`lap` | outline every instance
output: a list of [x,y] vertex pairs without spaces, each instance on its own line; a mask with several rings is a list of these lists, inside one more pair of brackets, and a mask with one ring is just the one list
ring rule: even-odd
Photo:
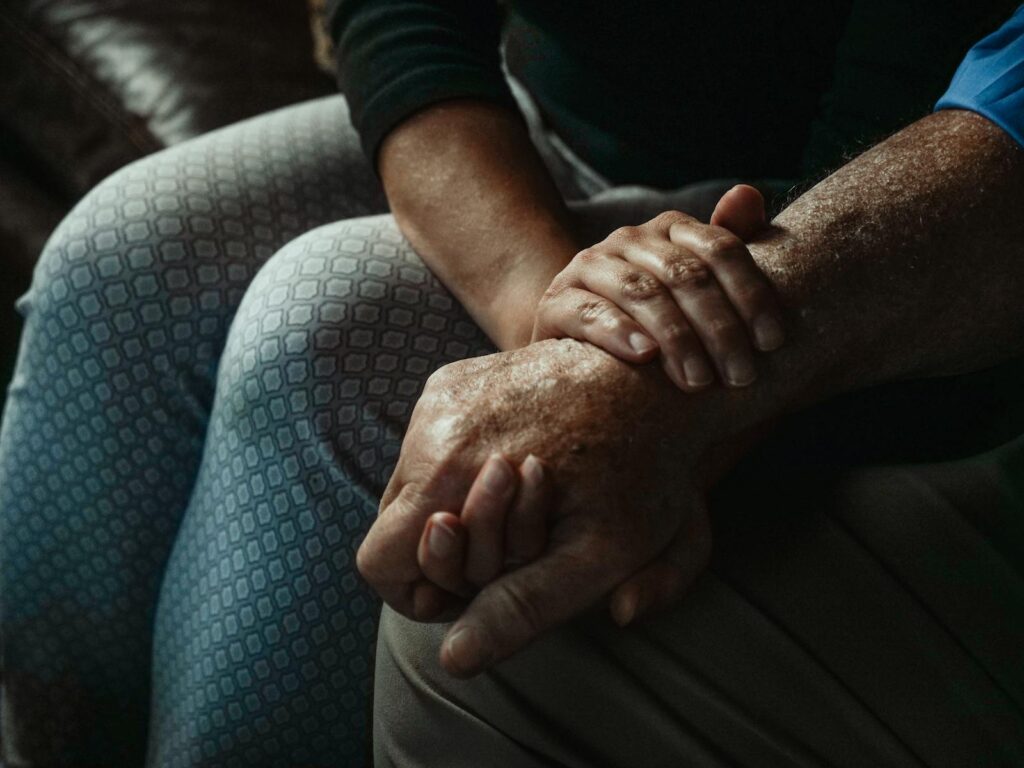
[[680,606],[627,630],[618,630],[600,610],[546,636],[526,651],[472,681],[449,679],[436,662],[443,627],[416,624],[386,610],[381,622],[375,705],[375,738],[378,765],[428,765],[432,755],[446,754],[446,765],[569,766],[696,765],[875,765],[898,766],[1017,765],[1024,759],[1024,663],[1018,649],[1024,645],[1024,540],[1018,520],[1021,498],[1010,481],[1024,451],[1019,442],[976,459],[947,464],[863,469],[813,477],[805,469],[773,467],[765,454],[738,470],[716,499],[716,555],[711,567]]
[[5,409],[0,448],[0,627],[3,637],[3,742],[8,754],[26,762],[140,763],[145,744],[153,616],[165,565],[192,491],[204,446],[216,371],[232,317],[253,275],[284,243],[327,221],[386,210],[385,198],[348,122],[344,98],[332,97],[284,109],[230,126],[150,156],[115,173],[85,197],[55,231],[39,260],[31,289],[19,307],[27,315],[18,364]]

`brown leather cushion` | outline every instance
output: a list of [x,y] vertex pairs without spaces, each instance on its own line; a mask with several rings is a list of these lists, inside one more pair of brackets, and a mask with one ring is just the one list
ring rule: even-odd
[[0,394],[6,385],[21,324],[13,309],[13,299],[27,288],[30,270],[53,226],[76,200],[111,172],[141,156],[237,120],[335,91],[334,80],[315,65],[306,0],[4,0],[0,2],[0,189],[0,381]]
[[315,66],[306,4],[296,0],[8,0],[0,9],[0,100],[9,106],[2,118],[6,128],[43,163],[58,185],[71,196],[79,195],[128,160],[248,116],[333,91],[333,81]]

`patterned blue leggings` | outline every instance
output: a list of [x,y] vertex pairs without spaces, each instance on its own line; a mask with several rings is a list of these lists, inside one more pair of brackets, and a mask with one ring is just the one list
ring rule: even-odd
[[363,764],[377,605],[354,571],[354,556],[397,455],[401,433],[426,376],[445,362],[491,350],[490,343],[412,252],[387,215],[385,199],[351,132],[343,99],[335,97],[259,117],[150,157],[119,172],[99,186],[65,219],[42,255],[31,291],[21,302],[27,323],[0,439],[0,629],[3,645],[3,744],[8,765],[306,766]]

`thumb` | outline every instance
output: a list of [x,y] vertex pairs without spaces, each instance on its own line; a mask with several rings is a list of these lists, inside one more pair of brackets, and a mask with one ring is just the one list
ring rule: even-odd
[[724,194],[717,204],[710,220],[710,224],[723,227],[745,241],[753,239],[767,224],[764,198],[758,190],[750,185],[741,184],[733,187]]
[[544,631],[577,615],[595,603],[621,579],[621,574],[609,573],[615,568],[579,555],[579,546],[569,547],[562,545],[553,548],[541,558],[493,581],[477,595],[447,633],[441,649],[440,663],[449,673],[458,677],[470,677],[525,647]]
[[679,600],[707,565],[711,555],[711,534],[709,520],[704,508],[695,509],[689,524],[680,530],[662,553],[651,563],[618,586],[611,595],[609,602],[610,612],[614,621],[621,626],[625,626],[649,612],[666,607]]

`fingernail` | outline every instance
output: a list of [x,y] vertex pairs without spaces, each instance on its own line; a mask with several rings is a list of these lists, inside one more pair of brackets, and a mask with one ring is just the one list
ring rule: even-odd
[[753,326],[754,335],[756,343],[759,349],[763,351],[770,351],[776,349],[781,346],[784,340],[784,332],[778,321],[774,318],[768,315],[762,315],[755,319]]
[[733,354],[728,357],[725,362],[725,372],[728,383],[733,386],[744,386],[748,385],[754,381],[756,377],[756,371],[751,360],[746,355],[740,354]]
[[667,358],[665,361],[665,369],[673,383],[678,387],[683,388],[687,387],[689,383],[684,371],[679,364],[674,358]]
[[492,456],[489,460],[482,479],[484,487],[493,494],[498,495],[503,494],[510,484],[509,470],[505,461],[499,456]]
[[535,486],[539,486],[543,482],[544,476],[544,471],[542,463],[532,454],[528,455],[523,464],[523,475],[526,480]]
[[456,537],[454,531],[442,523],[432,522],[428,536],[428,545],[431,555],[440,559],[445,559],[451,556],[455,550],[456,546]]
[[635,353],[642,355],[653,351],[657,346],[654,341],[644,334],[638,332],[634,332],[629,335],[628,340],[629,345]]
[[484,646],[481,632],[477,628],[470,626],[464,626],[455,630],[448,638],[446,642],[446,648],[448,656],[459,670],[468,673],[473,672],[485,666],[490,661],[490,656]]
[[702,358],[698,357],[689,357],[684,361],[683,368],[686,380],[689,385],[693,387],[699,387],[708,385],[713,381],[714,375],[712,370]]

